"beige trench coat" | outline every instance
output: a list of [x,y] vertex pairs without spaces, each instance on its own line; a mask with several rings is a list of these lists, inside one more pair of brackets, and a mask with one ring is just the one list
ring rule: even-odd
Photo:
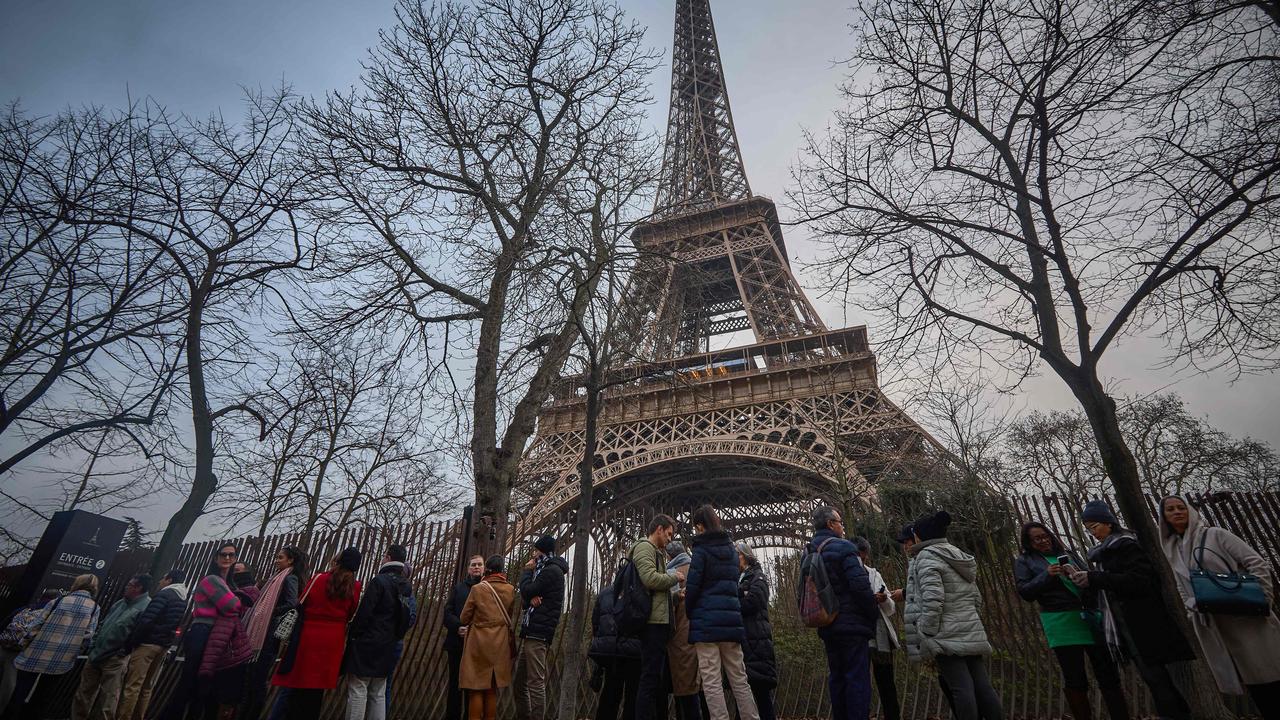
[[684,603],[683,592],[675,596],[672,611],[672,631],[667,644],[667,650],[672,686],[672,693],[677,696],[695,695],[701,690],[701,686],[697,653],[693,645],[688,642],[689,622]]
[[489,576],[473,587],[460,615],[461,623],[469,628],[465,639],[459,674],[459,687],[468,690],[482,690],[494,687],[501,688],[509,686],[512,681],[513,662],[511,648],[515,637],[513,624],[519,613],[519,597],[514,587],[500,573]]
[[1206,550],[1203,555],[1203,569],[1212,572],[1246,571],[1258,577],[1274,608],[1275,598],[1269,564],[1260,554],[1240,538],[1223,528],[1204,526],[1197,511],[1188,504],[1189,522],[1185,535],[1179,536],[1164,522],[1160,523],[1163,548],[1174,570],[1180,594],[1187,608],[1204,655],[1222,692],[1230,694],[1245,694],[1244,686],[1280,681],[1280,621],[1274,612],[1264,617],[1213,615],[1196,612],[1194,595],[1190,581],[1190,570],[1197,567],[1195,550],[1203,540]]

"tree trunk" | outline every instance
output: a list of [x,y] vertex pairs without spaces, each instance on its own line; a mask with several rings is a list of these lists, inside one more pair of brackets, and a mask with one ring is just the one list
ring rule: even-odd
[[475,489],[474,511],[470,536],[467,541],[467,556],[477,555],[486,556],[504,552],[510,509],[510,486],[504,479],[496,461],[497,448],[488,448],[480,452],[472,452],[475,460],[473,473]]
[[161,577],[170,570],[189,531],[203,513],[206,503],[216,490],[217,482],[213,470],[214,453],[213,420],[208,400],[204,369],[202,338],[203,311],[208,297],[208,287],[212,279],[211,271],[207,269],[198,288],[193,289],[186,327],[187,370],[191,405],[195,459],[191,487],[182,506],[171,518],[154,553],[150,570],[153,577]]
[[[1157,528],[1149,510],[1137,463],[1122,434],[1115,401],[1107,393],[1094,374],[1085,369],[1081,377],[1065,378],[1089,419],[1104,467],[1114,486],[1116,502],[1158,574],[1161,587],[1160,599],[1191,647],[1198,650],[1196,637],[1177,589],[1172,569],[1164,555]],[[1221,694],[1201,653],[1197,652],[1197,659],[1190,664],[1190,681],[1186,687],[1193,718],[1217,719],[1233,717],[1223,703]]]
[[589,542],[593,507],[593,480],[600,398],[601,372],[594,364],[586,383],[586,412],[583,453],[579,464],[580,496],[575,519],[573,569],[571,593],[572,603],[562,644],[563,654],[560,698],[558,716],[559,720],[575,720],[582,672],[587,660],[581,642],[590,610],[587,590]]

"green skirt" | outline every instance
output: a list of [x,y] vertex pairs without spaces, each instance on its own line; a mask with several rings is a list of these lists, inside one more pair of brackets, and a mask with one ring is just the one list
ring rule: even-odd
[[1091,645],[1095,643],[1095,638],[1092,626],[1081,611],[1058,611],[1054,612],[1040,612],[1040,619],[1050,648],[1081,645]]

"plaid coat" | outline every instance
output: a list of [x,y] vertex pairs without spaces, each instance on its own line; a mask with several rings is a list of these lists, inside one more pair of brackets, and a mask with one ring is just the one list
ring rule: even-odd
[[86,591],[76,591],[46,605],[47,618],[32,628],[33,639],[24,651],[15,658],[14,665],[20,670],[35,673],[59,675],[71,670],[86,641],[96,630],[100,610]]

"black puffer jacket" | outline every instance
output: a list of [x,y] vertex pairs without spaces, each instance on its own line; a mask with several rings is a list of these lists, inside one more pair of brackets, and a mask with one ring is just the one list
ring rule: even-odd
[[1130,637],[1141,660],[1148,665],[1161,665],[1173,662],[1194,660],[1194,652],[1165,609],[1160,593],[1159,579],[1145,552],[1132,535],[1112,535],[1089,551],[1089,559],[1098,567],[1088,573],[1088,587],[1106,593],[1109,606],[1116,621]]
[[443,624],[447,631],[444,643],[445,650],[451,652],[461,652],[464,644],[463,638],[457,634],[462,624],[460,616],[472,588],[479,582],[480,578],[469,576],[455,585],[444,608],[443,617]]
[[355,615],[348,627],[348,636],[342,672],[359,677],[386,677],[394,669],[396,644],[400,639],[399,630],[405,598],[412,597],[412,588],[404,573],[404,563],[392,562],[384,565],[365,590]]
[[737,585],[738,574],[737,553],[727,532],[717,530],[705,532],[692,538],[692,560],[687,576],[685,590],[685,604],[690,624],[689,643],[744,642],[745,635]]
[[[1028,553],[1024,552],[1015,558],[1013,567],[1018,593],[1025,601],[1038,602],[1042,611],[1049,612],[1088,610],[1096,609],[1096,594],[1086,589],[1078,595],[1070,590],[1061,577],[1054,577],[1048,574],[1049,563],[1044,556],[1036,552]],[[1069,552],[1074,566],[1082,569],[1088,566],[1075,554]]]
[[[522,614],[520,636],[550,642],[554,637],[563,609],[565,577],[568,571],[568,564],[563,558],[554,556],[546,559],[540,570],[526,569],[521,574],[518,589],[526,609]],[[534,597],[541,597],[540,605],[534,609],[529,603]]]
[[173,644],[176,631],[185,615],[188,599],[188,589],[183,583],[172,584],[156,593],[147,606],[137,618],[126,644],[126,649],[130,651],[142,645],[157,645],[166,648]]
[[592,638],[587,656],[601,665],[607,665],[609,661],[620,658],[627,659],[639,659],[641,654],[640,638],[620,636],[614,614],[614,591],[612,582],[604,587],[597,598],[592,616]]
[[762,684],[768,687],[775,687],[777,682],[777,666],[768,611],[769,601],[769,591],[767,580],[758,565],[748,567],[739,579],[738,590],[742,616],[746,634],[746,640],[743,646],[747,675],[750,682]]

